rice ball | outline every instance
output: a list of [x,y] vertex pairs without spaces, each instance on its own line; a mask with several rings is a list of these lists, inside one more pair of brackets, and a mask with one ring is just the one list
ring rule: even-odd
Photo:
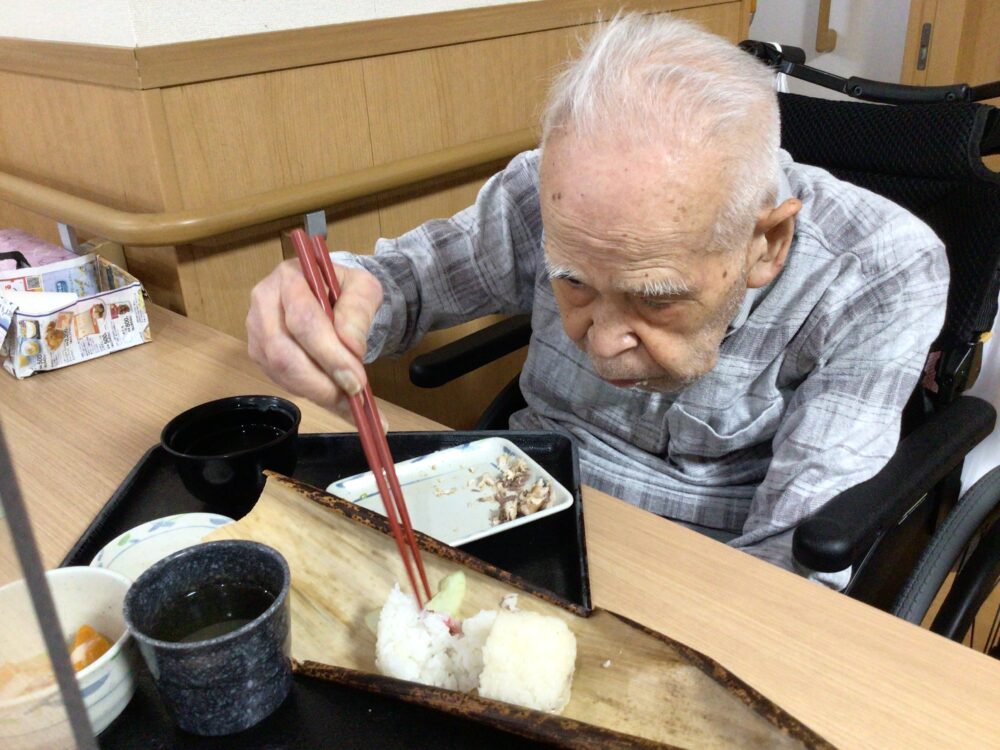
[[423,612],[418,609],[415,599],[410,595],[403,593],[397,584],[390,593],[379,615],[376,646],[376,667],[383,674],[401,679],[449,689],[468,689],[468,676],[459,681],[454,672],[450,646],[453,639],[444,616],[431,612]]
[[576,639],[564,621],[558,618],[527,611],[510,612],[501,610],[497,614],[482,650],[483,667],[479,677],[479,696],[558,714],[569,702],[576,655]]
[[483,668],[483,647],[492,629],[497,613],[493,610],[484,610],[472,617],[466,618],[462,624],[462,634],[453,641],[452,664],[460,690],[468,692],[478,687],[480,674]]
[[415,598],[402,592],[397,584],[390,593],[379,615],[376,636],[376,667],[383,675],[467,693],[477,688],[480,696],[558,714],[569,700],[576,655],[576,637],[560,618],[519,610],[486,610],[466,619],[458,633],[452,632],[445,616],[435,612],[419,610]]

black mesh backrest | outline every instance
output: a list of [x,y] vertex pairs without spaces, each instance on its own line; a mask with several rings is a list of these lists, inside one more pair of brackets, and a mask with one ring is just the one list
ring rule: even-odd
[[996,315],[1000,280],[1000,177],[981,164],[980,143],[989,118],[997,110],[986,105],[962,103],[913,106],[890,106],[826,100],[790,94],[779,94],[782,123],[782,145],[796,161],[821,167],[841,178],[882,195],[905,207],[930,225],[946,245],[951,274],[946,321],[935,348],[947,350],[970,343],[982,332],[991,330]]

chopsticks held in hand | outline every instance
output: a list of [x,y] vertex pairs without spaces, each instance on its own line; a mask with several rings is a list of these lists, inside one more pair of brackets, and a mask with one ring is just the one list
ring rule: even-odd
[[[368,464],[376,480],[388,521],[420,609],[432,596],[403,496],[370,385],[366,383],[362,391],[350,397],[349,404]],[[324,238],[319,236],[309,237],[301,228],[291,232],[291,239],[296,250],[306,281],[332,324],[334,319],[334,307],[341,293],[339,282],[330,259]]]

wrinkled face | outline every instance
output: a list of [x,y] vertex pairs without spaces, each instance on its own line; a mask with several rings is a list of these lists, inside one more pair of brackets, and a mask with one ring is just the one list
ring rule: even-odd
[[727,182],[718,167],[702,161],[694,166],[674,162],[659,148],[583,144],[566,135],[550,140],[543,153],[540,182],[542,215],[546,238],[545,255],[566,334],[588,355],[597,374],[616,386],[670,392],[687,387],[714,367],[722,338],[747,290],[747,253],[710,248],[716,215],[724,199]]

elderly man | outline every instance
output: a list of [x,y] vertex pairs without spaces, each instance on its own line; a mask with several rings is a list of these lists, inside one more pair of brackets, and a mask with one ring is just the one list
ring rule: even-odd
[[[344,289],[333,331],[293,262],[283,264],[255,289],[248,324],[250,353],[278,383],[321,404],[336,406],[365,380],[361,360],[408,349],[429,331],[493,313],[531,313],[533,335],[520,384],[529,408],[513,416],[511,427],[568,431],[579,446],[586,483],[792,570],[797,569],[790,552],[794,527],[834,495],[876,474],[895,450],[902,408],[917,381],[927,351],[943,322],[948,276],[944,247],[927,227],[900,207],[818,169],[797,164],[779,149],[779,119],[771,72],[720,38],[668,17],[625,16],[607,24],[553,86],[545,113],[541,150],[521,154],[482,188],[475,205],[447,220],[431,221],[396,240],[379,240],[373,257],[334,254]],[[820,575],[799,570],[840,588],[850,572]]]

